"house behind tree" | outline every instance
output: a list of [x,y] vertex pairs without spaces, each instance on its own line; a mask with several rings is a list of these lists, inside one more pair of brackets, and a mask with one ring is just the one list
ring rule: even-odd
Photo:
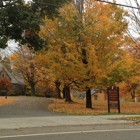
[[1,63],[0,64],[0,78],[4,77],[9,79],[11,83],[11,91],[10,92],[14,94],[12,95],[25,95],[26,93],[26,87],[23,76],[21,75],[23,74],[17,73],[13,73],[9,72],[7,68]]

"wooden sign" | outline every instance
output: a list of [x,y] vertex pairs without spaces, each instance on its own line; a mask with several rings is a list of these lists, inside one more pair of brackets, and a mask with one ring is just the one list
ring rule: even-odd
[[118,109],[118,113],[120,113],[120,106],[119,93],[119,87],[113,86],[111,86],[107,88],[108,100],[108,111],[110,114],[110,109]]

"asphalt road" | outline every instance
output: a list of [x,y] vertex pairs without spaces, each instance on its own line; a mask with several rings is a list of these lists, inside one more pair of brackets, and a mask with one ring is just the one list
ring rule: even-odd
[[[0,140],[40,140],[38,139],[45,140],[96,140],[140,140],[140,125],[138,124],[110,124],[106,125],[81,125],[55,126],[35,127],[31,127],[15,129],[1,129],[0,132]],[[3,118],[14,118],[33,117],[60,116],[66,116],[65,114],[61,114],[52,112],[47,109],[48,103],[49,105],[52,101],[51,100],[46,98],[30,97],[17,97],[17,101],[11,105],[0,107],[0,119]]]
[[63,115],[63,116],[66,114],[61,114],[49,111],[47,108],[47,107],[51,102],[52,104],[52,100],[48,99],[50,98],[34,97],[19,96],[17,97],[13,97],[18,99],[17,100],[17,101],[10,105],[6,106],[4,106],[0,107],[0,118],[13,118],[30,117],[36,117],[51,116],[55,116],[55,115],[59,116]]
[[140,125],[127,124],[124,124],[120,125],[102,125],[78,126],[66,126],[50,127],[32,128],[21,129],[11,130],[1,130],[0,133],[0,140],[4,139],[5,140],[40,140],[38,139],[45,140],[88,140],[140,140]]

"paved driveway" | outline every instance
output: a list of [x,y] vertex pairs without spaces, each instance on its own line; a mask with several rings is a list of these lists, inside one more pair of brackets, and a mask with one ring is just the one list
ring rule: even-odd
[[64,117],[64,114],[55,113],[50,111],[47,109],[47,105],[48,105],[53,102],[51,100],[47,98],[37,97],[28,97],[24,96],[20,97],[21,96],[17,97],[13,97],[18,99],[17,100],[17,101],[10,105],[6,106],[4,106],[0,107],[0,118],[12,118],[29,117],[37,117],[54,116],[61,116],[63,115]]

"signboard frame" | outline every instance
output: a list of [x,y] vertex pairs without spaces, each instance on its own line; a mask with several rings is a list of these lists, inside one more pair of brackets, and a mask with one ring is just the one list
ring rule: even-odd
[[110,109],[118,109],[118,113],[120,113],[120,106],[119,93],[119,87],[115,86],[111,86],[107,88],[108,100],[108,113],[110,113]]

